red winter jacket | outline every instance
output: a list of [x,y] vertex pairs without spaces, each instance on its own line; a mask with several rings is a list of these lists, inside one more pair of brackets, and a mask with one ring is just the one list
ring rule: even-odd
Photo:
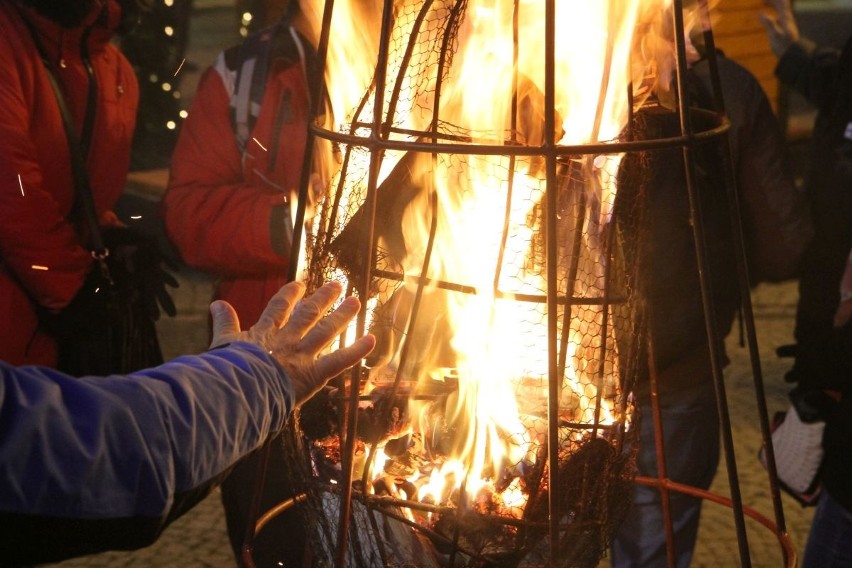
[[54,311],[63,308],[75,296],[93,262],[71,223],[66,220],[72,210],[74,195],[68,146],[58,107],[40,56],[21,15],[32,24],[56,72],[75,122],[80,126],[85,113],[89,81],[80,50],[85,40],[97,83],[97,106],[87,164],[96,208],[103,221],[116,218],[110,211],[124,188],[138,100],[138,87],[131,65],[109,41],[119,20],[120,8],[115,0],[108,0],[77,29],[64,29],[14,1],[0,2],[0,358],[13,364],[36,363],[51,366],[55,364],[55,345],[37,329],[36,304]]
[[[239,46],[222,52],[212,67],[205,72],[181,130],[173,156],[168,189],[163,201],[163,213],[168,234],[187,264],[219,276],[214,297],[231,302],[243,322],[256,322],[269,298],[286,282],[289,248],[287,209],[298,188],[307,134],[309,103],[303,67],[297,51],[280,57],[272,57],[256,121],[247,138],[244,152],[238,146],[231,105],[236,105],[237,72],[242,68]],[[290,34],[290,29],[284,26],[279,33]]]

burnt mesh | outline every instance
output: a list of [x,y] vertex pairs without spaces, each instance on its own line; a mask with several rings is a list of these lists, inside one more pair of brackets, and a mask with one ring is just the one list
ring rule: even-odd
[[[355,391],[351,374],[345,374],[303,407],[286,443],[294,464],[292,484],[305,500],[298,506],[306,517],[314,566],[328,566],[336,561],[344,470],[354,468],[345,563],[352,566],[594,566],[605,553],[611,535],[629,505],[635,458],[628,450],[637,431],[629,394],[641,364],[640,303],[634,289],[636,257],[628,238],[636,233],[637,195],[624,207],[614,191],[622,156],[601,154],[561,155],[550,179],[545,157],[518,150],[539,143],[544,129],[535,110],[543,97],[534,88],[519,88],[516,119],[507,131],[475,131],[438,119],[442,83],[452,72],[452,59],[467,2],[400,2],[395,16],[383,97],[376,97],[375,82],[348,119],[343,133],[364,136],[372,127],[375,100],[383,101],[386,133],[399,147],[378,150],[367,142],[335,142],[341,166],[317,204],[306,239],[306,280],[309,290],[336,279],[367,308],[363,326],[377,337],[377,348],[358,372]],[[465,401],[465,395],[492,390],[513,400],[514,426],[483,427],[478,412],[488,410]],[[494,375],[471,378],[463,343],[482,334],[497,348],[478,368]],[[455,490],[427,492],[429,478],[457,456],[463,456]],[[479,453],[468,448],[475,437],[483,453],[505,451],[507,457],[484,466],[476,479],[466,473]],[[439,145],[475,143],[502,146],[505,152],[487,154]],[[480,307],[458,322],[455,306],[473,302]],[[551,561],[551,527],[559,530],[558,562]],[[494,329],[509,333],[505,348],[488,334]],[[546,234],[555,229],[556,250],[548,255]],[[350,396],[359,396],[357,417],[347,411]],[[547,191],[556,192],[556,211],[548,211]],[[356,417],[355,438],[347,443],[347,428]],[[555,456],[547,442],[555,433]],[[512,375],[498,387],[497,375]]]

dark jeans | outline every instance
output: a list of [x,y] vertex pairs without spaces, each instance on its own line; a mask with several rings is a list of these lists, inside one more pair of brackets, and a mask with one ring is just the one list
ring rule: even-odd
[[[668,479],[676,482],[703,489],[709,488],[717,470],[719,459],[719,430],[715,394],[712,383],[707,382],[670,397],[661,396],[663,429]],[[665,531],[660,492],[655,488],[636,484],[631,508],[614,538],[611,551],[613,568],[663,568],[668,566]],[[673,492],[670,497],[674,535],[674,547],[678,568],[686,568],[690,564],[696,540],[702,499]],[[638,476],[657,477],[657,469],[653,419],[649,400],[639,400],[639,409],[641,418],[640,447],[637,460]]]
[[817,506],[810,530],[802,564],[802,568],[852,568],[852,512],[841,505],[826,491],[824,491]]

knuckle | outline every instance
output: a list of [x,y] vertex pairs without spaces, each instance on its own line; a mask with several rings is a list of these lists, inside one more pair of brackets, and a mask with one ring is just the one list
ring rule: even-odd
[[315,302],[311,301],[304,301],[299,303],[297,307],[300,312],[307,318],[314,319],[318,319],[322,314],[319,306]]

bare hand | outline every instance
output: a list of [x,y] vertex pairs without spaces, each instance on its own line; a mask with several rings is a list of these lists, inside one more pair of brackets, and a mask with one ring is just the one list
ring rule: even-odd
[[793,12],[790,0],[764,0],[764,4],[772,9],[772,13],[766,12],[759,14],[759,19],[766,29],[772,51],[777,57],[781,57],[788,47],[800,39],[800,33]]
[[334,312],[324,317],[341,292],[341,285],[335,282],[327,283],[308,298],[302,299],[305,289],[304,284],[293,282],[282,287],[271,299],[257,323],[246,331],[241,331],[238,318],[232,306],[225,301],[215,301],[211,305],[213,320],[213,334],[212,347],[235,341],[244,341],[254,343],[269,351],[284,369],[293,386],[297,406],[302,404],[326,384],[328,380],[355,364],[373,350],[376,339],[371,335],[365,335],[346,347],[322,356],[318,354],[340,335],[360,309],[360,303],[356,297],[347,297]]

